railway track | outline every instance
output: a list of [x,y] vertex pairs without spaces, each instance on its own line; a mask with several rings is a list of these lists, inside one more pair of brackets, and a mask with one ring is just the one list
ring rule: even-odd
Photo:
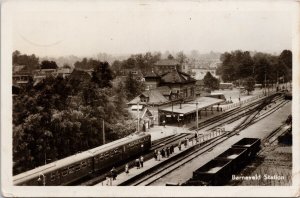
[[[212,139],[206,144],[197,148],[192,149],[190,153],[187,154],[182,157],[179,157],[175,159],[169,159],[170,161],[169,163],[154,170],[150,173],[149,173],[145,176],[129,183],[124,183],[120,185],[135,185],[133,186],[139,185],[146,186],[150,185],[159,179],[180,167],[181,166],[189,162],[195,158],[206,152],[211,150],[234,135],[235,135],[239,132],[237,131],[231,131],[231,132],[223,134],[223,135],[216,137]],[[247,117],[247,122],[242,123],[239,129],[244,129],[251,125],[252,124],[257,122],[265,117],[280,108],[288,102],[281,102],[283,103],[278,103],[275,107],[269,110],[271,113],[264,112],[266,113],[258,115],[257,111],[252,113],[254,114],[249,116],[249,120]],[[273,132],[269,135],[275,134],[277,132]],[[259,118],[259,116],[262,116],[263,118]]]
[[[256,110],[257,106],[258,106],[264,101],[268,98],[279,98],[278,93],[270,96],[259,99],[258,100],[246,105],[244,105],[223,113],[219,115],[200,123],[198,129],[206,130],[207,126],[208,127],[212,125],[214,126],[209,129],[215,128],[218,126],[222,125],[227,122],[232,122],[239,119],[243,116],[247,115]],[[144,157],[144,162],[152,158],[153,158],[153,151],[161,148],[178,142],[179,140],[187,138],[190,139],[195,136],[192,134],[188,134],[184,133],[182,134],[174,135],[166,137],[160,140],[155,141],[152,146],[149,152],[143,155]],[[78,185],[91,186],[101,182],[105,180],[107,171],[93,176],[90,176],[87,178],[75,183],[72,183],[72,185]],[[116,167],[117,172],[119,173],[124,171],[124,164]],[[129,168],[134,167],[135,163],[135,159],[128,162]],[[196,129],[196,127],[191,127],[189,131]],[[220,121],[225,119],[225,121],[221,122]]]

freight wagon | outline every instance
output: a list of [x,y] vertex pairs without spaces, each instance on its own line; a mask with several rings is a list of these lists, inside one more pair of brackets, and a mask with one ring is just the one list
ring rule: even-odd
[[246,154],[247,152],[248,159],[251,159],[255,157],[257,153],[260,149],[260,145],[261,143],[260,139],[256,138],[244,138],[242,139],[236,143],[232,145],[232,148],[245,148],[247,149]]
[[196,179],[208,184],[215,186],[221,185],[223,184],[231,178],[232,172],[232,161],[227,159],[214,159],[212,160],[195,171],[193,173],[193,179]]
[[218,159],[224,159],[231,160],[232,164],[232,172],[235,172],[240,170],[246,165],[247,159],[247,149],[245,148],[230,148],[215,158]]
[[224,184],[231,179],[232,175],[236,173],[246,166],[249,161],[256,156],[257,153],[260,149],[261,140],[257,138],[243,138],[235,144],[230,148],[225,151],[212,160],[202,166],[198,169],[193,172],[193,177],[181,185],[203,186],[202,185],[216,186]]

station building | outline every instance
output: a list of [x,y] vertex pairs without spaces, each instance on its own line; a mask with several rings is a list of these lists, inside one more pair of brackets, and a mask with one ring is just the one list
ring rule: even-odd
[[[200,103],[199,104],[199,111],[209,111],[209,108],[219,103],[223,102],[223,100],[212,98],[204,97],[200,97],[200,98],[196,96],[196,80],[189,75],[183,72],[178,71],[175,67],[170,71],[160,75],[153,69],[147,72],[144,76],[146,87],[146,89],[143,93],[136,97],[128,103],[129,111],[135,113],[136,111],[143,112],[146,108],[151,113],[150,120],[148,125],[157,124],[161,124],[165,120],[167,124],[177,122],[178,118],[179,119],[187,121],[192,121],[195,117],[196,113],[196,102]],[[138,118],[142,119],[141,117]]]

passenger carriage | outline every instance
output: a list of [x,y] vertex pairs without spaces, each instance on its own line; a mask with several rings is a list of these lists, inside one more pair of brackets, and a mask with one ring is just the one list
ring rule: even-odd
[[119,164],[124,161],[141,154],[145,151],[149,150],[151,146],[151,136],[148,134],[139,134],[131,135],[113,142],[73,155],[39,167],[20,174],[13,177],[13,181],[14,185],[28,185],[32,186],[41,185],[53,186],[58,185],[66,185],[71,183],[81,178],[98,171],[104,170],[111,167]]

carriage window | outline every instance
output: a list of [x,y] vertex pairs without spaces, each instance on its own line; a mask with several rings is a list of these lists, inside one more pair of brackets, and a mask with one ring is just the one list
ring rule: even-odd
[[108,158],[109,156],[109,152],[106,152],[105,154],[105,158]]
[[85,168],[87,165],[86,161],[82,161],[84,162],[81,162],[82,168]]
[[56,173],[53,173],[52,171],[51,176],[51,181],[54,181],[55,179]]
[[64,170],[63,168],[62,175],[62,176],[66,176],[68,173],[68,171],[66,167]]
[[99,161],[102,161],[103,159],[103,154],[101,154],[99,158]]
[[81,168],[78,164],[75,168],[75,171],[79,171]]

